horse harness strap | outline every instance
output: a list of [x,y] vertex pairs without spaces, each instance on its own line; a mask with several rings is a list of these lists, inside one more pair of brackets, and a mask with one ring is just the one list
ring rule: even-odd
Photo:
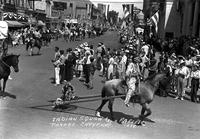
[[0,60],[6,67],[10,68],[11,67],[2,60]]

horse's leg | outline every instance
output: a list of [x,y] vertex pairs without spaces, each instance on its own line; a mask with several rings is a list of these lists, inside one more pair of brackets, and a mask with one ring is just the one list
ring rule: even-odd
[[101,105],[97,108],[95,116],[96,115],[97,117],[101,117],[100,114],[100,113],[103,107],[107,102],[109,100],[102,100],[102,101]]
[[110,99],[109,102],[108,107],[110,111],[111,116],[111,120],[114,120],[113,111],[113,107],[114,99]]
[[[138,125],[142,125],[143,122],[146,117],[150,116],[152,112],[148,104],[147,103],[143,104],[142,103],[142,108],[140,118],[139,116],[140,120],[138,123]],[[146,111],[146,115],[145,113]]]
[[7,77],[3,79],[3,92],[5,92],[6,82],[7,84],[8,77]]

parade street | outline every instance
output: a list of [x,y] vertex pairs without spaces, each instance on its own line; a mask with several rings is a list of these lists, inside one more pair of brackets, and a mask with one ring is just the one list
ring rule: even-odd
[[[126,107],[122,99],[115,99],[113,110],[114,112],[115,121],[111,121],[109,118],[109,110],[107,106],[102,109],[102,114],[103,118],[99,118],[95,117],[95,111],[102,101],[85,102],[72,104],[68,106],[62,111],[52,111],[52,101],[61,96],[61,91],[62,85],[58,86],[54,86],[52,82],[54,75],[54,68],[51,61],[54,56],[54,47],[56,46],[64,50],[70,47],[73,48],[86,41],[96,47],[99,42],[103,42],[107,48],[116,49],[120,49],[121,45],[118,42],[119,40],[117,32],[108,32],[101,36],[91,39],[87,39],[80,41],[66,43],[62,38],[57,41],[52,41],[49,47],[42,47],[40,55],[29,56],[24,47],[19,46],[14,48],[9,48],[9,53],[20,54],[19,61],[19,73],[11,73],[12,80],[8,80],[6,91],[6,98],[0,100],[0,139],[84,139],[151,139],[170,139],[197,139],[200,135],[200,105],[189,100],[185,99],[184,101],[176,100],[172,97],[163,97],[155,96],[153,103],[151,103],[152,115],[145,120],[146,124],[145,126],[136,126],[134,122],[136,118],[140,115],[141,108],[140,105],[136,104],[134,106]],[[103,84],[102,81],[102,77],[99,76],[100,72],[98,70],[95,74],[94,83],[94,89],[88,90],[86,86],[76,78],[73,79],[72,84],[74,85],[76,95],[80,97],[95,95],[100,95]],[[35,47],[33,51],[37,51]]]

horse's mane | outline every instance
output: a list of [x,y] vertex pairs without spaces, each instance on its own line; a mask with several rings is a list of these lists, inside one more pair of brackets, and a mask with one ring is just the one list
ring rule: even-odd
[[3,60],[6,60],[11,57],[16,56],[15,54],[10,54],[5,56],[1,59]]
[[152,81],[154,79],[156,79],[154,78],[158,75],[167,74],[165,73],[156,73],[146,78],[144,82],[148,81]]
[[156,74],[152,74],[152,75],[147,77],[145,80],[146,81],[144,82],[153,80],[158,73],[154,73]]

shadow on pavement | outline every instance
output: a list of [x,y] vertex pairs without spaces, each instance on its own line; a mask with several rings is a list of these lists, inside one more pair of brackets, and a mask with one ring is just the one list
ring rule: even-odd
[[12,93],[4,92],[1,91],[0,93],[0,97],[9,97],[13,99],[16,99],[16,95],[10,94]]
[[[80,116],[83,116],[96,117],[95,115],[86,114],[78,112],[72,112],[78,108],[78,106],[72,105],[65,106],[65,108],[63,109],[56,109],[56,110],[49,106],[52,106],[52,104],[50,105],[51,104],[47,105],[42,105],[30,107],[27,108],[29,108],[37,110],[47,111],[52,112],[56,112],[63,113],[72,114]],[[83,108],[85,107],[80,107]],[[87,109],[86,107],[85,109]]]
[[[126,122],[131,121],[135,121],[139,120],[139,117],[135,117],[132,115],[128,115],[121,112],[113,112],[114,117],[115,121],[117,121],[118,124],[122,124],[124,121],[128,121]],[[108,112],[102,111],[101,114],[102,117],[105,118],[109,118],[111,121],[110,112]],[[150,119],[146,118],[143,120],[146,122],[154,123],[156,122]]]

